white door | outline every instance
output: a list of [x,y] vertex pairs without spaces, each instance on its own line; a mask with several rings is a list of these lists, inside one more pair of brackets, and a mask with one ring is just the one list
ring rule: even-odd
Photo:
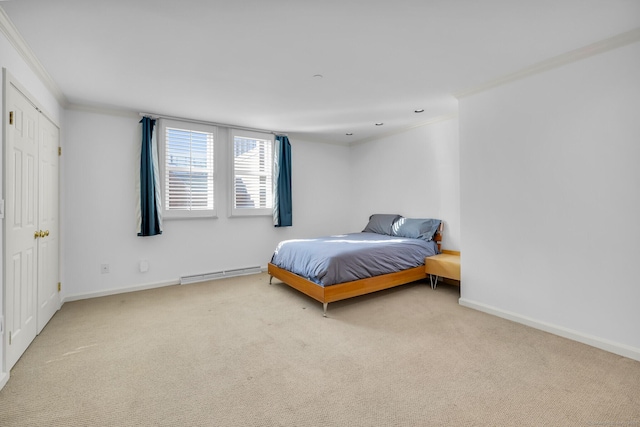
[[5,336],[6,362],[6,370],[10,370],[35,337],[37,333],[37,309],[38,305],[37,268],[38,218],[38,137],[37,130],[39,114],[35,108],[17,88],[10,84],[7,88],[6,112],[13,112],[13,125],[6,121],[7,136],[4,154],[5,172],[4,186],[5,194],[5,282],[6,332]]
[[38,229],[43,232],[38,240],[38,296],[37,331],[39,334],[60,306],[58,287],[58,250],[59,246],[58,207],[58,161],[59,129],[44,116],[40,114],[39,127],[39,171],[38,200]]

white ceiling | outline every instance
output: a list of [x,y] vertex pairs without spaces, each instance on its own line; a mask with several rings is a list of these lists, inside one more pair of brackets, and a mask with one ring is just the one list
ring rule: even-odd
[[349,143],[393,132],[457,112],[456,92],[469,89],[557,56],[640,27],[640,0],[182,0],[10,0],[0,3],[15,27],[71,104],[153,113],[286,132],[309,140]]

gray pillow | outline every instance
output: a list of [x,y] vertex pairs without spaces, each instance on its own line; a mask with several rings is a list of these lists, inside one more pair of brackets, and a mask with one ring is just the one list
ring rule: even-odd
[[402,217],[396,221],[392,228],[392,236],[411,238],[422,239],[427,241],[431,241],[439,228],[441,220],[437,219],[414,219]]
[[392,227],[396,221],[401,217],[401,215],[393,214],[375,214],[370,216],[369,221],[363,232],[369,232],[386,235],[392,235]]

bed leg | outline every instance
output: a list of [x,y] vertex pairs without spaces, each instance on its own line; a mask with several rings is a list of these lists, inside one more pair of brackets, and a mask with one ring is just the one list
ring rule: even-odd
[[435,281],[434,279],[434,275],[430,275],[430,279],[431,287],[432,289],[436,289],[438,280],[438,276],[435,276]]
[[272,283],[273,276],[270,276],[269,283],[270,286]]
[[323,317],[327,317],[326,311],[327,312],[328,303],[324,302],[323,305]]

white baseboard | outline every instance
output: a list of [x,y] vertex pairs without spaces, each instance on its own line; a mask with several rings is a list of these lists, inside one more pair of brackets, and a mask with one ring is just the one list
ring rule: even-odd
[[485,304],[462,298],[459,298],[459,304],[466,307],[474,309],[509,320],[566,338],[635,360],[640,361],[640,348],[635,348],[624,344],[618,343],[563,327],[544,322],[515,313],[496,308]]
[[4,389],[3,388],[7,383],[9,379],[10,375],[9,373],[0,372],[0,390]]
[[[61,306],[66,302],[112,295],[137,291],[181,284],[180,278],[174,280],[159,282],[144,284],[121,288],[117,288],[93,292],[69,295],[65,295],[62,299]],[[267,272],[267,266],[261,266],[256,268],[261,272]],[[226,276],[230,278],[234,276]],[[223,279],[227,277],[219,277]],[[254,272],[249,274],[255,274]],[[242,273],[237,275],[243,275]]]
[[69,295],[64,296],[62,303],[73,301],[105,296],[125,293],[168,286],[180,284],[179,279],[168,281],[151,283],[123,288],[110,289],[101,291]]
[[181,285],[221,279],[255,274],[262,272],[262,267],[258,266],[253,266],[251,267],[239,268],[227,270],[220,270],[215,272],[187,275],[180,277],[179,282]]

